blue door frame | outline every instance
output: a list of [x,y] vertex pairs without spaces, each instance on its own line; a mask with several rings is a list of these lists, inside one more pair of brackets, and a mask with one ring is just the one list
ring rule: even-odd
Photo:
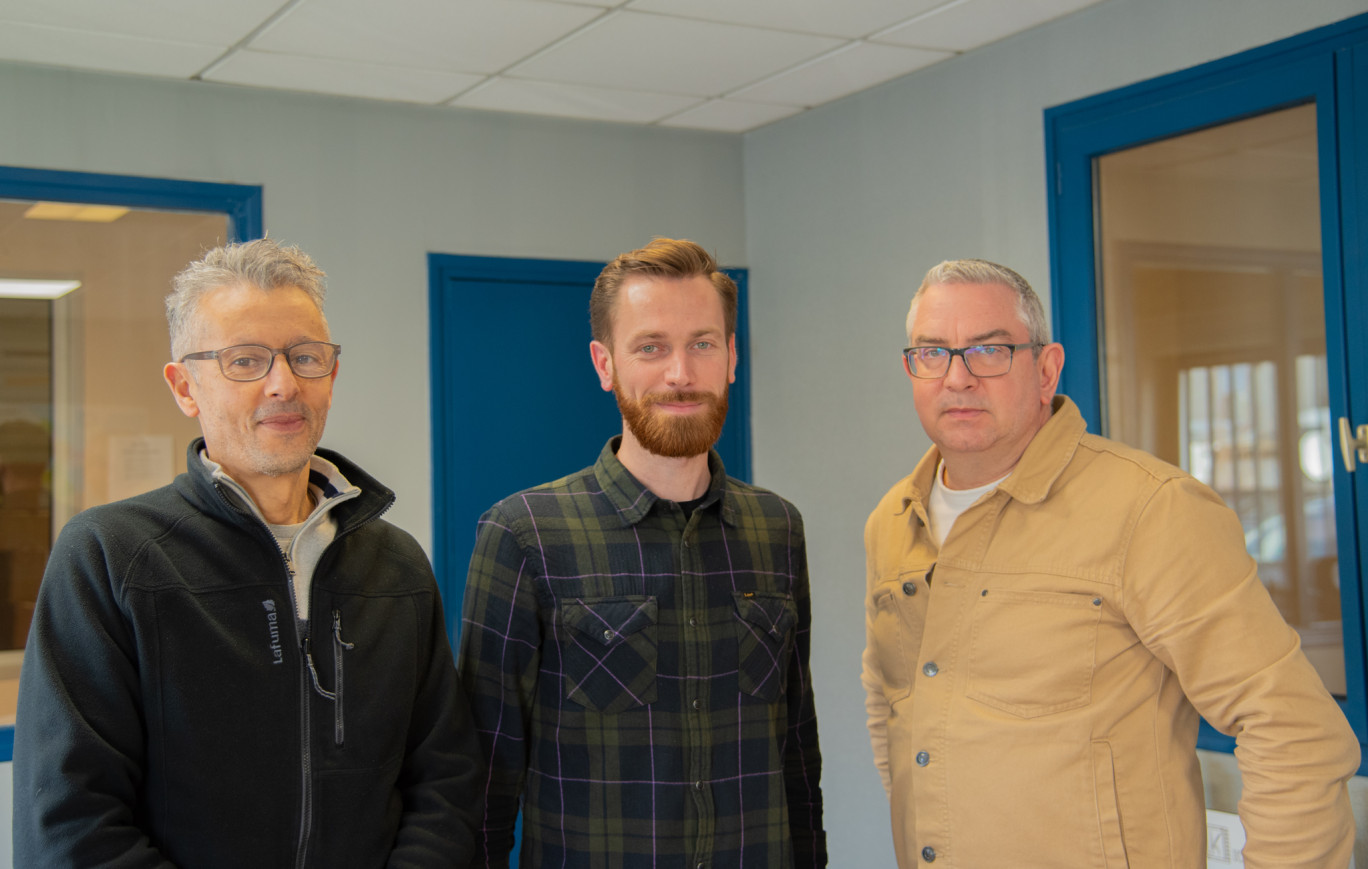
[[[1346,328],[1349,323],[1368,323],[1368,168],[1360,156],[1368,142],[1364,118],[1368,98],[1368,15],[1363,15],[1217,61],[1047,110],[1045,118],[1054,334],[1081,363],[1066,369],[1061,388],[1075,400],[1092,430],[1104,432],[1095,224],[1095,160],[1103,155],[1199,129],[1310,102],[1317,105],[1324,302],[1327,313],[1327,360],[1332,418],[1368,421],[1368,330]],[[1365,683],[1365,622],[1361,542],[1368,539],[1368,485],[1362,487],[1336,462],[1337,533],[1342,577],[1342,608],[1348,695],[1340,704],[1363,745],[1368,745],[1368,687]],[[1203,723],[1199,747],[1231,751],[1235,742]]]
[[[262,236],[262,190],[261,186],[187,181],[94,173],[58,171],[0,166],[0,199],[70,202],[111,205],[175,211],[220,212],[229,217],[229,240],[243,241]],[[14,728],[0,726],[0,763],[13,760]]]

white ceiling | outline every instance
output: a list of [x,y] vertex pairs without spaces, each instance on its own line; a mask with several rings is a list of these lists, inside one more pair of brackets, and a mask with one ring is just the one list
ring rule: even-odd
[[743,132],[869,87],[1099,2],[1091,0],[465,0],[0,0],[0,60],[378,99],[649,125]]

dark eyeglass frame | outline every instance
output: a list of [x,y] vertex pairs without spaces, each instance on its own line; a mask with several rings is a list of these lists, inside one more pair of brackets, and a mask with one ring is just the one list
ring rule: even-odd
[[[918,379],[931,380],[942,379],[947,376],[956,356],[960,357],[970,375],[980,379],[1004,376],[1010,372],[1016,351],[1029,349],[1034,350],[1045,347],[1043,343],[1029,342],[1019,344],[985,343],[956,348],[927,345],[905,348],[902,352],[905,369],[910,376]],[[992,374],[980,374],[974,371],[969,352],[989,348],[1009,351],[1007,370]],[[917,374],[912,354],[920,350],[936,350],[949,353],[945,369],[941,373],[933,375]]]
[[[184,355],[179,362],[194,360],[216,360],[224,377],[235,382],[253,382],[265,378],[272,371],[276,356],[283,356],[292,374],[297,377],[305,379],[320,379],[331,375],[335,370],[340,357],[341,345],[323,341],[304,341],[282,348],[273,348],[258,344],[247,344],[235,345],[218,350],[197,352]],[[223,354],[247,348],[256,348],[270,352],[270,357],[265,369],[262,373],[256,376],[245,378],[232,375],[224,365]],[[296,370],[291,360],[291,352],[297,348],[311,345],[330,347],[333,351],[332,363],[326,371],[320,374],[305,374]]]

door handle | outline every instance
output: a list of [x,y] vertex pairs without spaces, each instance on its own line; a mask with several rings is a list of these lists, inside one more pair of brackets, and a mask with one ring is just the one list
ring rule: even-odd
[[1340,417],[1338,421],[1339,426],[1340,448],[1346,471],[1351,473],[1355,471],[1356,462],[1368,463],[1368,424],[1360,424],[1355,431],[1347,417]]

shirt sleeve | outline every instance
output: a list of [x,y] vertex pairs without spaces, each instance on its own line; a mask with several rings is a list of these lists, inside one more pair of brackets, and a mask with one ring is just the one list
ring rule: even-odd
[[1247,554],[1239,520],[1209,488],[1183,476],[1163,483],[1141,512],[1127,557],[1125,611],[1140,638],[1177,676],[1187,697],[1213,727],[1236,738],[1236,757],[1243,781],[1239,812],[1248,838],[1243,857],[1248,869],[1348,866],[1354,840],[1354,824],[1345,783],[1359,765],[1359,745],[1342,712],[1301,650],[1299,635],[1286,623],[1258,577],[1254,562]]
[[146,765],[143,709],[134,638],[120,606],[108,565],[120,561],[90,523],[74,520],[61,532],[53,548],[38,595],[21,674],[14,751],[13,849],[15,865],[53,867],[116,865],[146,869],[171,866],[138,823],[137,801]]
[[387,867],[467,867],[474,851],[483,811],[479,795],[484,782],[484,763],[466,695],[460,691],[446,631],[440,597],[429,567],[432,606],[420,614],[413,628],[425,641],[404,759],[397,786],[404,807]]
[[483,818],[477,833],[473,867],[507,867],[528,763],[528,729],[540,665],[541,634],[534,583],[534,573],[512,527],[512,522],[495,506],[481,518],[467,578],[458,666],[462,687],[468,697],[479,740],[489,764]]
[[883,688],[884,682],[875,634],[874,604],[872,592],[876,583],[878,548],[876,526],[877,510],[868,520],[865,531],[866,565],[865,609],[866,615],[866,643],[862,655],[861,681],[866,693],[867,724],[875,766],[880,776],[886,795],[891,796],[892,790],[888,748],[887,721],[891,708]]
[[818,869],[827,865],[826,841],[823,826],[823,804],[820,784],[821,764],[815,705],[809,662],[811,639],[811,601],[805,549],[800,527],[795,547],[795,578],[793,591],[798,614],[795,642],[788,674],[788,735],[785,741],[785,783],[796,869]]

